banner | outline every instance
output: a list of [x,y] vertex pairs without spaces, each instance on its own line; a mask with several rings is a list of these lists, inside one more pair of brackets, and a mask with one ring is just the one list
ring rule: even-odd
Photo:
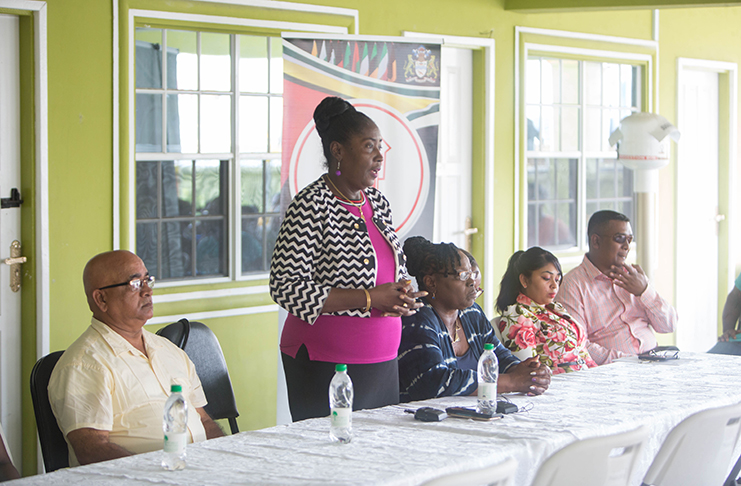
[[338,96],[347,100],[376,123],[380,130],[385,150],[383,167],[375,185],[390,202],[398,237],[421,235],[432,240],[434,217],[435,174],[438,148],[440,90],[440,45],[422,43],[404,38],[388,38],[348,36],[323,36],[316,38],[303,34],[294,38],[288,34],[283,35],[284,83],[283,153],[281,179],[282,186],[281,205],[284,210],[294,195],[325,172],[321,143],[313,122],[313,110],[326,96]]

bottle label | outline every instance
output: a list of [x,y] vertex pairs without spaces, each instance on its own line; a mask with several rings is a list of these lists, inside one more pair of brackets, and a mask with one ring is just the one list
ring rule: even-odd
[[478,400],[496,400],[496,383],[478,383]]
[[331,412],[331,426],[336,427],[345,428],[350,426],[351,422],[351,414],[352,410],[349,408],[334,408]]
[[182,453],[185,449],[186,443],[187,441],[185,433],[171,433],[169,434],[165,434],[164,439],[164,444],[163,451],[169,453]]

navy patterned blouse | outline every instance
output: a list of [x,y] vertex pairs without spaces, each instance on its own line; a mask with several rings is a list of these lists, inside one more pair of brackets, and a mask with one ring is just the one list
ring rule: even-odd
[[[445,396],[469,395],[477,389],[477,371],[460,369],[452,345],[447,329],[441,319],[431,306],[428,304],[418,310],[415,315],[402,318],[402,334],[398,357],[400,394],[400,401],[405,402]],[[460,320],[470,348],[478,359],[484,351],[484,344],[491,343],[495,346],[494,350],[498,358],[500,374],[505,372],[521,361],[512,355],[498,340],[489,321],[480,307],[475,302],[473,306],[461,311]]]

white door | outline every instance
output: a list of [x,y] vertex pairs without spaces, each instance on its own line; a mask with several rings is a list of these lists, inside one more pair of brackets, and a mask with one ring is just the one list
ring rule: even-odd
[[718,72],[682,68],[679,74],[679,111],[678,124],[682,137],[678,145],[677,188],[677,236],[676,240],[677,250],[676,261],[677,309],[680,319],[677,330],[677,345],[681,350],[705,352],[713,346],[717,339],[718,307],[718,225],[719,183],[718,179],[719,147]]
[[473,83],[472,62],[472,50],[459,48],[443,47],[441,55],[441,102],[440,145],[436,176],[435,219],[433,238],[436,242],[451,242],[462,248],[466,248],[466,238],[464,234],[466,227],[466,219],[471,216],[472,117],[472,87]]
[[[5,431],[14,464],[20,471],[21,457],[21,355],[20,290],[14,293],[10,287],[10,266],[0,263],[0,421]],[[17,16],[0,15],[0,197],[9,198],[11,188],[20,188],[20,131],[19,50],[19,24]],[[16,240],[20,241],[20,209],[16,208],[0,209],[0,261],[10,257],[10,247],[12,242]]]

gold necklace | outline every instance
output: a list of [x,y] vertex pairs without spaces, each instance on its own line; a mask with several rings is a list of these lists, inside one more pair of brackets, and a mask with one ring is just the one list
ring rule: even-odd
[[328,174],[326,178],[330,185],[341,195],[340,199],[348,204],[358,208],[361,219],[365,222],[364,213],[363,215],[362,207],[365,203],[366,197],[363,191],[361,191],[361,199],[359,202],[355,202],[346,197],[332,181]]
[[453,341],[451,336],[451,339],[453,344],[454,344],[460,341],[460,336],[459,338],[458,332],[461,328],[460,325],[460,321],[458,317],[455,322],[454,330],[453,331],[453,335],[455,338]]

